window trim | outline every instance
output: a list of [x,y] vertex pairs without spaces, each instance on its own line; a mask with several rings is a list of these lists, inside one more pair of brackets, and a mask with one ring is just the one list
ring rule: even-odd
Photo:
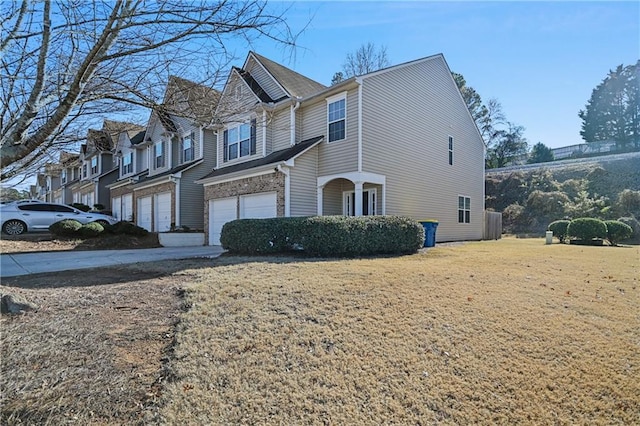
[[448,157],[449,165],[453,165],[453,151],[454,141],[454,137],[450,135],[448,135]]
[[[343,216],[355,216],[355,195],[355,190],[349,190],[343,192],[342,202]],[[366,191],[369,195],[368,196],[367,215],[364,214],[364,203],[363,206],[363,216],[373,216],[377,215],[377,188],[367,188],[362,190],[363,196]],[[352,210],[354,213],[353,215],[351,213]],[[351,204],[353,199],[353,206]]]
[[[223,163],[238,161],[255,155],[257,151],[257,145],[256,126],[257,120],[254,118],[246,122],[235,123],[226,127],[223,133],[223,145],[222,149],[223,153]],[[240,139],[241,132],[240,130],[242,126],[249,126],[249,139]],[[229,131],[236,129],[237,137],[236,141],[230,142],[229,139]],[[246,142],[247,140],[249,145],[249,150],[248,154],[242,155],[242,142]],[[230,159],[230,151],[232,146],[237,146],[236,156]]]
[[[90,159],[90,165],[91,175],[97,174],[98,172],[99,164],[97,156],[95,156]],[[94,160],[95,162],[95,167],[94,164]]]
[[[125,175],[133,173],[133,169],[134,155],[133,151],[132,151],[127,154],[123,155],[122,158],[121,167],[122,175]],[[130,158],[130,161],[127,165],[126,160],[128,158]]]
[[[467,224],[471,223],[470,219],[471,211],[470,205],[471,197],[469,196],[458,194],[458,201],[457,208],[458,216],[457,223],[462,224]],[[461,200],[462,198],[462,207],[460,207]]]
[[[154,165],[154,169],[157,169],[164,168],[166,164],[165,157],[166,157],[165,152],[165,145],[164,141],[159,141],[154,144],[153,147]],[[157,150],[158,145],[159,146],[161,147],[161,151],[160,155],[158,155]]]
[[[332,96],[325,99],[327,104],[326,114],[327,124],[326,131],[327,129],[327,143],[339,142],[347,139],[347,112],[348,108],[347,97],[347,90],[338,94]],[[344,117],[340,119],[336,120],[330,121],[329,116],[329,106],[332,104],[344,100]],[[340,121],[344,121],[344,138],[331,140],[330,129],[330,124],[339,122]]]
[[[181,144],[180,149],[181,147],[181,162],[184,163],[192,161],[195,159],[195,132],[192,131],[182,137]],[[185,149],[185,144],[184,146],[186,140],[190,140],[190,147]],[[187,153],[190,153],[190,158],[187,158]]]

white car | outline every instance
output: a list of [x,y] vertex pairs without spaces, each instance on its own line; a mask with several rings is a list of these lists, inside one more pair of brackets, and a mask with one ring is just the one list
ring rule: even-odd
[[0,206],[0,220],[2,224],[1,228],[3,233],[10,235],[18,235],[30,231],[47,230],[51,224],[67,219],[71,219],[76,220],[83,224],[94,222],[102,224],[114,224],[119,221],[113,217],[95,212],[84,212],[64,204],[37,202],[30,202],[28,203],[11,203]]

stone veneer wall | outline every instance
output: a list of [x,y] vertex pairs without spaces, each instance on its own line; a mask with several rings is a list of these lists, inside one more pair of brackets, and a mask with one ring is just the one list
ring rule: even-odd
[[[218,199],[265,192],[277,192],[277,217],[284,217],[284,207],[285,203],[284,196],[284,185],[285,177],[283,173],[278,172],[247,178],[242,178],[237,180],[206,186],[204,188],[204,218],[205,244],[209,244],[209,201],[213,199]],[[239,198],[236,205],[236,213],[238,216],[239,210]]]
[[[176,190],[176,184],[172,182],[167,182],[161,184],[141,189],[134,190],[133,208],[135,224],[137,225],[138,218],[137,214],[138,198],[144,197],[162,193],[171,192],[171,223],[175,223],[176,214],[175,210]],[[155,229],[155,202],[152,201],[151,206],[151,215],[152,221],[151,228]]]

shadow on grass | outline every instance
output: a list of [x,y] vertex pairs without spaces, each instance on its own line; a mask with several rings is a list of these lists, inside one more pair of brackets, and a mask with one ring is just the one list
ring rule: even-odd
[[[72,287],[87,287],[139,282],[154,279],[164,279],[171,280],[172,276],[179,276],[183,279],[185,274],[190,275],[186,271],[249,263],[267,263],[284,264],[304,262],[331,262],[343,260],[393,258],[411,255],[386,255],[350,258],[322,258],[299,254],[284,255],[280,254],[252,256],[224,253],[217,258],[196,258],[142,262],[133,264],[55,272],[40,273],[6,278],[2,278],[2,286],[29,289],[46,289]],[[419,252],[424,253],[426,249]]]

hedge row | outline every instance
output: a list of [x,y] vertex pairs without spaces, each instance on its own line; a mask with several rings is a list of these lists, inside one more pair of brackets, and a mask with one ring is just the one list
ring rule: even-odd
[[50,225],[49,230],[53,235],[66,237],[79,238],[93,238],[105,234],[121,234],[144,237],[148,234],[147,230],[128,222],[122,221],[112,225],[102,225],[96,222],[93,222],[83,225],[79,221],[71,219],[66,219]]
[[587,241],[597,239],[608,240],[611,245],[615,245],[624,240],[631,238],[634,234],[634,229],[623,221],[630,218],[621,218],[621,220],[615,220],[603,221],[599,219],[591,218],[579,218],[572,220],[560,220],[549,223],[548,230],[553,232],[553,236],[559,239],[561,243],[567,239],[582,240]]
[[414,253],[424,245],[424,229],[419,223],[409,218],[394,216],[370,216],[356,217],[334,216],[316,216],[312,217],[278,218],[266,219],[242,219],[229,222],[223,226],[220,240],[223,247],[233,253],[244,254],[271,253],[284,253],[294,251],[303,251],[309,255],[325,257],[347,257],[383,254],[403,254]]

